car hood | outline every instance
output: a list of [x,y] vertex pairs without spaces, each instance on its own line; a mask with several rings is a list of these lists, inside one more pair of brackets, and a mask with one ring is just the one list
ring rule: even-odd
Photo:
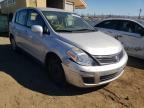
[[99,31],[95,32],[81,33],[59,33],[59,35],[61,40],[73,45],[84,50],[90,54],[93,55],[110,55],[118,53],[122,50],[122,46],[121,43],[112,37]]

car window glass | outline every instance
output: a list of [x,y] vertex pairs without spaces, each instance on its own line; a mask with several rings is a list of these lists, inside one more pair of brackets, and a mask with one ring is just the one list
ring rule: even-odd
[[57,32],[65,32],[69,31],[67,32],[71,31],[69,32],[86,31],[95,31],[95,29],[91,26],[82,18],[78,15],[72,13],[66,12],[61,12],[47,11],[43,11],[43,13],[46,18],[53,29]]
[[46,17],[53,28],[56,29],[64,28],[64,26],[62,22],[62,18],[57,18],[59,17],[55,14],[50,14],[46,16]]
[[44,21],[40,15],[39,13],[38,15],[38,13],[34,11],[30,11],[28,16],[27,25],[28,27],[32,27],[34,25],[39,25],[43,27],[45,26],[45,25]]
[[144,30],[141,26],[134,22],[130,21],[121,21],[120,25],[119,30],[131,33],[136,33],[137,34],[144,35]]
[[135,33],[140,34],[142,36],[144,36],[144,27],[143,29],[140,25],[136,24],[135,25]]
[[16,23],[23,25],[25,25],[27,15],[27,11],[23,10],[23,11],[18,12],[16,16]]
[[121,21],[120,23],[119,30],[127,32],[134,33],[135,31],[135,25],[129,21]]
[[109,21],[105,21],[101,23],[94,27],[98,27],[112,29],[117,29],[118,21],[114,20],[107,20]]

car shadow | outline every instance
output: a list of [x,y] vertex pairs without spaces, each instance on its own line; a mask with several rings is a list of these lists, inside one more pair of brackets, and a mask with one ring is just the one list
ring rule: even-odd
[[68,96],[79,95],[95,91],[100,89],[104,87],[104,86],[97,87],[93,88],[83,89],[78,88],[68,85],[63,87],[61,86],[55,85],[49,78],[47,73],[42,65],[36,62],[35,61],[32,57],[28,55],[23,52],[16,53],[11,50],[10,45],[0,45],[0,71],[5,73],[11,76],[12,77],[20,84],[24,87],[30,89],[30,90],[45,94],[53,96]]
[[127,65],[132,67],[140,69],[144,69],[144,60],[133,57],[129,56],[128,64]]

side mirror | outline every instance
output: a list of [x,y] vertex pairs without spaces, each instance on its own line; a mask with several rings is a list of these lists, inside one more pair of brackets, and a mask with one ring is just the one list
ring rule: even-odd
[[43,34],[43,27],[39,25],[33,25],[31,28],[32,31],[41,35]]

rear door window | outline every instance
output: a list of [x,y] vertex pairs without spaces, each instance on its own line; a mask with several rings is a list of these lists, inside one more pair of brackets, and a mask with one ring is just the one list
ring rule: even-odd
[[139,25],[140,24],[135,23],[135,33],[140,34],[142,36],[144,36],[144,28]]
[[133,33],[135,31],[135,27],[134,24],[129,21],[120,21],[119,30],[121,31]]
[[144,28],[143,28],[138,24],[134,22],[130,21],[121,21],[119,25],[119,30],[122,31],[132,33],[141,34],[139,35],[144,35]]

